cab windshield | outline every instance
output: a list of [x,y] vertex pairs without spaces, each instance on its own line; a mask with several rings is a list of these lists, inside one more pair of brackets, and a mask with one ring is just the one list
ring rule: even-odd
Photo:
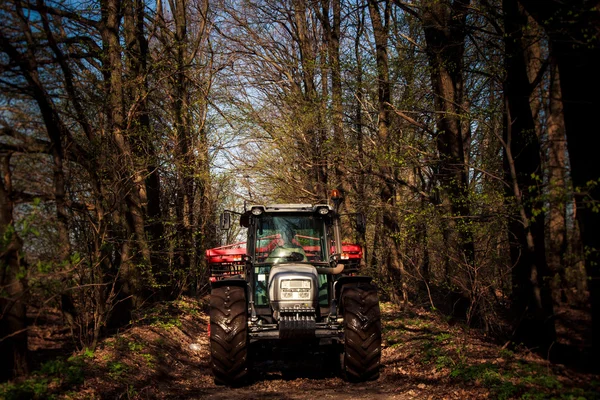
[[276,214],[278,215],[264,215],[257,220],[256,242],[255,247],[257,263],[272,263],[272,264],[291,262],[322,263],[328,261],[328,252],[326,248],[325,225],[324,220],[320,217],[310,214],[300,216],[296,215]]

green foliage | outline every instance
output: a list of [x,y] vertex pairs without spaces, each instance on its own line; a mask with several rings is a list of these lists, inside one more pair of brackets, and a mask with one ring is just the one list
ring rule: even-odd
[[195,316],[199,316],[201,313],[198,302],[193,302],[182,300],[177,300],[172,303],[173,305],[183,313],[188,315]]
[[90,359],[94,358],[94,352],[93,350],[89,348],[85,348],[84,350],[83,357]]
[[161,328],[161,329],[168,330],[172,329],[176,327],[178,328],[182,326],[182,325],[181,321],[177,318],[173,318],[163,317],[164,318],[159,318],[155,320],[152,324],[154,326]]
[[498,372],[498,366],[490,363],[486,363],[471,365],[466,365],[461,363],[457,365],[457,367],[451,371],[450,376],[458,379],[467,381],[480,380],[485,376],[489,379],[491,377],[490,372]]
[[155,363],[155,357],[151,354],[147,353],[143,353],[139,355],[145,360],[147,364],[150,368],[154,367]]
[[561,389],[563,386],[557,379],[555,376],[547,375],[537,375],[535,376],[527,376],[522,379],[522,382],[528,384],[550,389]]
[[434,338],[435,341],[439,342],[443,342],[452,338],[452,335],[449,333],[445,332],[441,332],[436,336]]
[[144,346],[143,345],[143,344],[134,341],[128,343],[128,349],[133,352],[138,352],[142,350]]
[[128,371],[128,366],[125,364],[121,362],[117,361],[112,361],[108,363],[109,376],[115,379],[120,377],[125,373]]
[[452,357],[451,357],[447,355],[443,354],[436,357],[435,363],[436,367],[438,370],[449,367],[452,367],[455,363]]
[[[0,399],[12,400],[39,399],[53,399],[57,397],[56,392],[67,390],[83,383],[85,375],[84,371],[85,365],[85,358],[90,358],[89,353],[87,349],[83,355],[73,356],[65,360],[61,358],[49,361],[45,363],[27,379],[19,382],[11,383],[7,383],[0,385]],[[93,351],[91,355],[93,358]]]
[[130,399],[136,397],[138,393],[134,386],[128,384],[126,390],[125,394],[125,398]]
[[492,398],[499,399],[591,399],[598,399],[599,395],[593,390],[586,390],[579,388],[566,388],[556,377],[539,365],[530,363],[513,363],[503,367],[489,362],[471,365],[461,362],[455,364],[449,375],[454,379],[466,382],[477,382],[490,389]]
[[[421,363],[434,365],[438,371],[447,370],[450,378],[460,384],[462,382],[487,388],[490,392],[490,398],[502,400],[515,399],[578,399],[599,399],[600,397],[594,389],[568,388],[559,380],[546,365],[517,360],[514,352],[507,349],[498,349],[498,356],[502,358],[505,362],[491,361],[480,363],[474,362],[467,353],[467,345],[456,345],[453,332],[434,330],[427,328],[422,330],[422,335],[419,340],[421,344],[420,349],[416,354],[420,355]],[[388,343],[392,347],[403,343],[403,337],[394,329],[401,325],[393,325],[398,321],[390,321],[386,336]],[[427,325],[415,320],[403,320],[405,326]]]
[[13,237],[15,233],[15,229],[13,225],[8,225],[5,229],[0,240],[0,250],[4,251],[8,246],[13,239]]
[[427,341],[423,344],[422,348],[424,356],[424,361],[428,363],[439,358],[439,357],[443,355],[443,349],[438,345],[431,341]]
[[65,361],[59,360],[51,361],[42,365],[41,372],[51,376],[58,376],[69,385],[82,384],[84,379],[84,373],[85,361],[83,356],[72,356]]
[[7,383],[0,385],[0,398],[7,400],[17,400],[40,399],[52,399],[56,397],[48,393],[48,379],[33,377],[18,383]]
[[503,349],[505,348],[501,349],[500,349],[498,353],[499,357],[510,360],[514,358],[514,352],[508,349]]

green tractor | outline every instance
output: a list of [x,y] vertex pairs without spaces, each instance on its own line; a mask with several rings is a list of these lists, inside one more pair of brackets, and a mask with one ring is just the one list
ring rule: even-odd
[[[370,277],[357,275],[362,250],[360,246],[342,243],[339,212],[339,196],[335,190],[332,197],[335,207],[326,204],[310,205],[305,204],[255,205],[240,215],[240,224],[247,229],[247,241],[206,251],[211,273],[210,320],[209,329],[212,367],[215,383],[232,386],[241,385],[247,381],[251,359],[249,348],[257,342],[277,341],[277,345],[299,346],[308,345],[317,346],[334,359],[345,379],[355,382],[373,380],[379,377],[381,349],[381,323],[377,289]],[[230,229],[232,212],[225,212],[221,218],[221,229]],[[364,216],[358,214],[356,220],[356,229],[365,231]]]

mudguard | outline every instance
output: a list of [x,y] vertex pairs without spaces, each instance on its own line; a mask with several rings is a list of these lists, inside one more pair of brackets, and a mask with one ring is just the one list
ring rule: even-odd
[[372,281],[372,277],[364,276],[343,276],[334,282],[334,298],[339,300],[343,286],[348,285],[352,285],[363,282],[365,283],[369,283]]
[[211,282],[211,287],[212,289],[227,286],[231,286],[242,287],[247,289],[247,285],[248,285],[247,281],[238,277],[233,277],[231,278],[227,278],[223,279],[213,282]]

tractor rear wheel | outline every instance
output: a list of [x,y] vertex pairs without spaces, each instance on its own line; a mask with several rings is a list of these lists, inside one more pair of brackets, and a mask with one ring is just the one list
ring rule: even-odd
[[344,287],[341,296],[343,310],[345,339],[344,343],[343,372],[347,380],[355,382],[374,380],[379,377],[381,350],[381,323],[380,310],[376,285],[369,283],[357,283],[359,284]]
[[210,298],[210,331],[211,361],[215,384],[234,386],[242,384],[248,373],[248,346],[247,321],[247,305],[245,288],[237,286],[222,286],[212,290]]

